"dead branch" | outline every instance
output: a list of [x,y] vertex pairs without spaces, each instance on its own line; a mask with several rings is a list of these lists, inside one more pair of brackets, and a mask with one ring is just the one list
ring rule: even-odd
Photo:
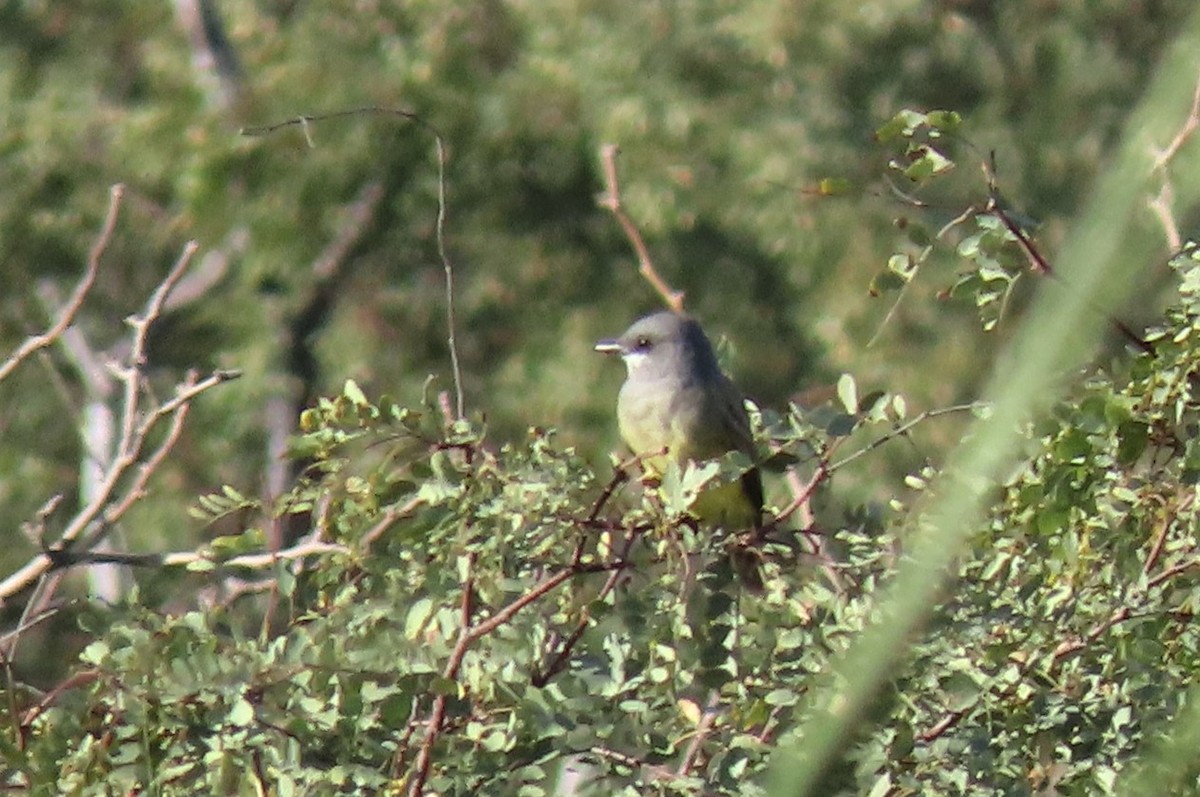
[[1185,143],[1191,139],[1200,124],[1200,80],[1198,78],[1189,112],[1180,128],[1170,143],[1164,149],[1151,151],[1154,158],[1154,170],[1162,175],[1162,184],[1157,195],[1147,200],[1147,205],[1163,229],[1169,251],[1176,253],[1182,249],[1183,239],[1173,212],[1174,189],[1167,167]]
[[616,164],[617,146],[613,144],[603,144],[600,149],[600,155],[605,181],[605,193],[598,199],[598,204],[612,213],[617,220],[635,251],[639,262],[639,272],[662,298],[670,309],[678,314],[683,312],[684,293],[671,288],[658,273],[647,248],[636,226],[624,210],[621,200]]
[[203,563],[211,564],[214,568],[256,570],[269,568],[282,561],[292,561],[315,555],[348,554],[352,551],[344,545],[317,541],[307,541],[283,550],[239,555],[225,559],[215,557],[211,552],[202,550],[164,553],[132,553],[80,551],[59,548],[47,550],[45,554],[55,568],[63,568],[101,564],[111,564],[135,567],[186,567]]
[[[146,483],[161,464],[178,438],[188,408],[193,400],[204,392],[237,377],[238,372],[218,371],[203,379],[197,379],[194,374],[178,387],[173,398],[146,416],[118,444],[118,454],[108,468],[91,501],[71,517],[54,547],[42,542],[47,551],[56,546],[60,549],[72,547],[79,543],[81,549],[86,549],[103,538],[111,527],[144,493]],[[0,607],[52,568],[53,558],[44,551],[15,572],[0,581]],[[165,420],[171,422],[164,438],[147,456],[143,456],[149,438]],[[118,484],[131,472],[136,475],[122,494],[116,496]],[[80,538],[98,520],[100,525],[85,538]]]
[[57,318],[45,332],[26,339],[7,359],[0,363],[0,381],[4,380],[29,356],[52,345],[73,322],[95,282],[98,273],[100,260],[109,245],[115,226],[124,190],[124,185],[116,184],[110,189],[110,204],[101,229],[90,251],[85,271]]

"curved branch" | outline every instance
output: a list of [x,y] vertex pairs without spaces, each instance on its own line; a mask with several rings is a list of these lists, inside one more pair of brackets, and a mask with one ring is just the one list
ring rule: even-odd
[[636,226],[625,212],[621,201],[616,166],[617,145],[612,144],[602,144],[600,154],[605,180],[605,192],[598,200],[599,205],[613,213],[637,255],[640,273],[663,299],[669,308],[676,313],[683,313],[684,293],[670,287],[658,273],[654,265],[647,248]]
[[27,338],[7,359],[0,363],[0,381],[4,380],[26,359],[33,354],[54,344],[73,322],[95,282],[101,257],[108,247],[116,222],[124,190],[123,184],[115,184],[110,191],[110,204],[100,232],[90,251],[85,272],[56,319],[44,333]]

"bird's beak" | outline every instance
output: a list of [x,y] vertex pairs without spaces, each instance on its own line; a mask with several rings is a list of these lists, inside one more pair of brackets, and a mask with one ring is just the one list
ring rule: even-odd
[[615,340],[608,339],[610,340],[601,340],[595,344],[594,349],[597,352],[608,354],[621,353],[622,350],[620,344]]

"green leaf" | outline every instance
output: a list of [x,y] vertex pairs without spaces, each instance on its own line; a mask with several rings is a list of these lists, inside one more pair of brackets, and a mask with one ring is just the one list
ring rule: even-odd
[[898,290],[908,284],[908,280],[893,271],[889,269],[878,273],[873,277],[869,285],[868,291],[871,296],[876,297],[886,293]]
[[777,707],[788,706],[795,706],[799,701],[799,695],[792,690],[788,689],[776,689],[767,694],[763,700],[769,705]]
[[231,724],[242,727],[251,725],[255,719],[255,714],[253,706],[243,696],[234,703],[228,714],[228,719]]
[[852,415],[858,413],[858,406],[857,389],[856,384],[852,376],[848,374],[842,374],[839,378],[837,384],[837,394],[841,403],[847,414]]
[[843,178],[832,178],[828,177],[820,180],[818,184],[818,193],[822,196],[835,196],[847,193],[853,188],[853,184],[850,180]]
[[432,614],[434,605],[432,600],[428,598],[421,598],[410,607],[406,615],[404,633],[406,639],[415,640],[421,635]]
[[364,407],[369,405],[369,401],[364,393],[354,380],[348,378],[344,383],[341,395],[355,405]]

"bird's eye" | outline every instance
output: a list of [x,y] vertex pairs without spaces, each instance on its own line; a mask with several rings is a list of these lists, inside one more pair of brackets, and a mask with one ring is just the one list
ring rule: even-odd
[[635,348],[640,351],[646,350],[651,348],[651,342],[649,338],[645,336],[641,336],[636,339],[635,344]]

